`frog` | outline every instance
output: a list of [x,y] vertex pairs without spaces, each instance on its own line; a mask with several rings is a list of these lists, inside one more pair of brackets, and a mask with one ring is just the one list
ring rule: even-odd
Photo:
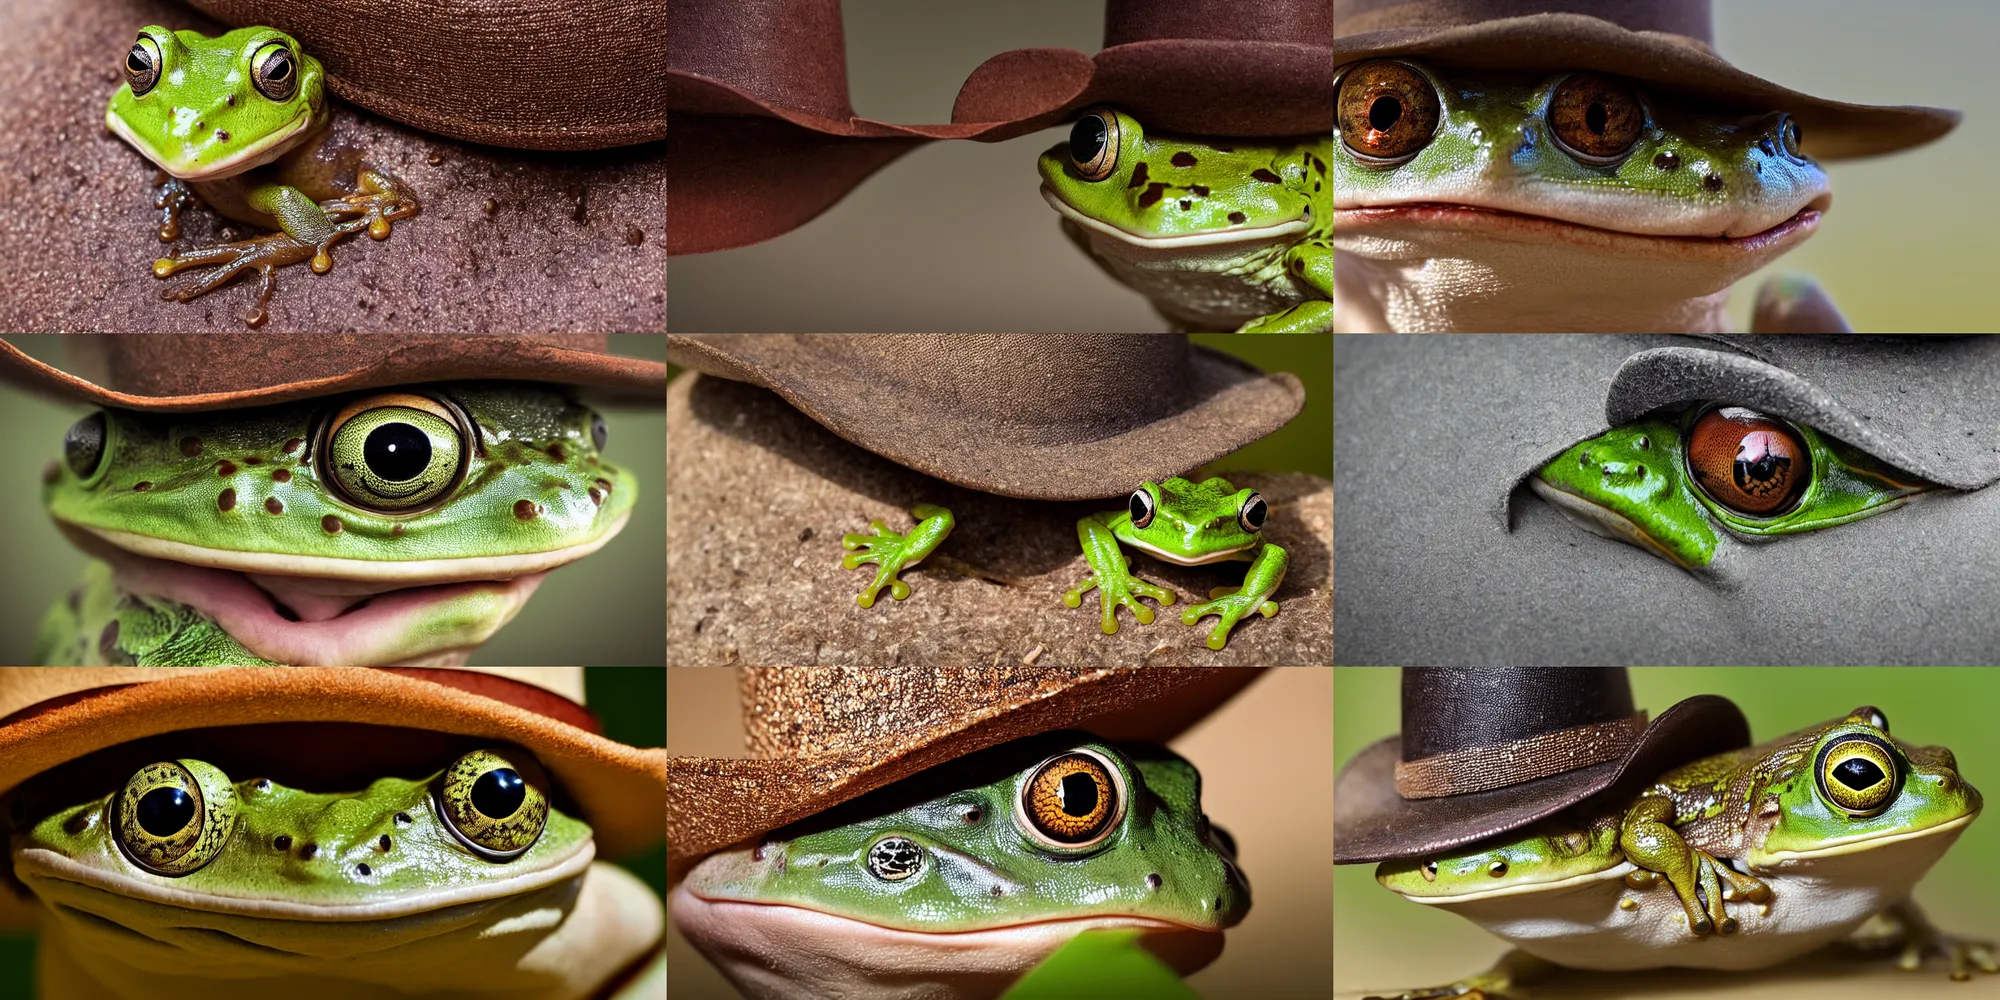
[[700,860],[669,896],[675,925],[743,991],[753,998],[877,995],[891,981],[912,996],[951,998],[995,997],[1021,974],[1083,931],[1135,928],[1146,935],[1145,945],[1185,975],[1219,955],[1224,930],[1241,922],[1250,905],[1249,883],[1237,864],[1234,840],[1202,812],[1200,774],[1190,762],[1159,746],[1109,742],[1084,730],[1063,730],[1022,739],[967,755]]
[[[551,999],[593,996],[606,978],[650,949],[662,930],[657,897],[614,865],[597,864],[591,827],[555,805],[556,793],[532,752],[497,744],[471,749],[411,779],[384,773],[360,786],[307,791],[253,772],[233,774],[198,756],[160,758],[110,776],[107,791],[36,782],[9,796],[11,872],[46,910],[40,945],[40,996],[162,1000],[212,996],[225,981],[231,993],[302,998],[500,995]],[[606,918],[615,902],[630,922]]]
[[1135,117],[1108,106],[1086,110],[1072,126],[1069,138],[1039,156],[1042,197],[1061,215],[1063,232],[1109,276],[1143,294],[1180,332],[1325,333],[1333,328],[1332,207],[1328,163],[1332,156],[1330,135],[1264,139],[1206,137],[1147,131]]
[[1728,582],[1730,560],[1750,557],[1744,547],[1877,516],[1941,489],[1812,427],[1740,405],[1710,402],[1657,413],[1570,446],[1527,478],[1529,488],[1586,531],[1634,545],[1704,579]]
[[[1726,332],[1731,324],[1724,310],[1730,286],[1813,236],[1833,201],[1829,176],[1807,151],[1800,121],[1781,108],[1719,110],[1694,99],[1606,72],[1518,73],[1464,70],[1409,58],[1381,58],[1336,68],[1336,125],[1341,141],[1332,154],[1339,332]],[[1752,319],[1756,332],[1848,332],[1846,321],[1816,282],[1804,275],[1787,275],[1766,286]]]
[[251,328],[266,322],[278,268],[307,261],[316,275],[333,267],[333,244],[363,229],[376,241],[389,238],[395,221],[418,215],[422,205],[413,191],[332,127],[334,119],[321,64],[290,34],[265,26],[242,27],[212,38],[194,31],[151,25],[142,28],[124,56],[122,83],[108,99],[105,126],[157,166],[164,181],[154,202],[161,212],[157,235],[163,243],[179,238],[181,213],[197,198],[228,219],[275,232],[243,240],[174,252],[153,262],[153,274],[161,280],[193,267],[214,267],[197,281],[162,291],[162,298],[185,303],[253,272],[259,277],[258,301],[244,318]]
[[550,571],[601,548],[624,527],[637,493],[630,473],[604,456],[609,434],[602,417],[563,387],[530,382],[466,381],[391,387],[235,410],[150,413],[107,407],[70,426],[61,457],[44,470],[43,500],[58,529],[93,558],[80,584],[44,616],[35,648],[37,662],[54,665],[456,665],[516,614]]
[[1620,971],[1669,967],[1745,970],[1771,967],[1835,942],[1868,949],[1900,945],[1899,965],[1918,970],[1927,955],[1943,954],[1955,981],[1998,971],[1993,944],[1938,932],[1909,896],[1914,886],[1978,815],[1984,803],[1947,748],[1911,744],[1891,736],[1888,717],[1876,706],[1861,706],[1843,716],[1761,743],[1668,769],[1632,791],[1594,798],[1540,823],[1441,854],[1383,862],[1376,881],[1406,899],[1461,914],[1520,949],[1493,969],[1447,986],[1408,991],[1399,997],[1525,996],[1519,987],[1560,967]]

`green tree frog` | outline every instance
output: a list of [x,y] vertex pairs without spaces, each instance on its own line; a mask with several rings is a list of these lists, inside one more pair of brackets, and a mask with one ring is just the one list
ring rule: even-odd
[[[1799,123],[1778,108],[1753,114],[1715,114],[1612,74],[1585,72],[1538,75],[1450,70],[1415,60],[1378,58],[1336,70],[1336,121],[1341,140],[1332,160],[1341,332],[1545,331],[1718,332],[1728,329],[1723,309],[1729,286],[1809,238],[1832,201],[1828,176],[1802,149]],[[1827,315],[1803,320],[1840,326],[1799,332],[1844,332],[1844,322],[1809,282],[1792,281],[1761,303],[1756,329],[1784,333],[1787,321],[1819,304]]]
[[124,82],[110,98],[105,115],[105,125],[169,175],[155,203],[162,211],[158,235],[163,242],[179,237],[179,215],[195,195],[225,217],[277,232],[247,240],[174,253],[153,262],[154,275],[163,279],[190,267],[215,267],[198,282],[164,291],[162,298],[186,302],[252,271],[260,276],[259,300],[246,319],[251,327],[263,324],[278,267],[309,260],[315,274],[332,268],[332,244],[364,228],[377,241],[389,237],[393,221],[417,214],[417,197],[385,170],[362,160],[363,151],[334,139],[321,66],[292,36],[268,27],[242,27],[215,38],[155,25],[143,28],[123,59]]
[[877,996],[891,982],[907,995],[954,1000],[995,997],[1026,970],[1083,930],[1137,928],[1166,962],[1185,975],[1219,955],[1223,930],[1240,922],[1251,904],[1228,834],[1210,823],[1201,808],[1199,774],[1189,762],[1160,747],[1105,743],[1086,733],[1068,732],[1029,738],[959,759],[699,862],[673,892],[670,903],[675,924],[741,989],[757,999],[804,996]]
[[1146,296],[1179,329],[1254,333],[1329,332],[1333,321],[1332,208],[1328,170],[1331,136],[1287,140],[1203,138],[1146,132],[1135,118],[1110,108],[1098,108],[1077,119],[1068,141],[1043,153],[1038,162],[1043,197],[1063,218],[1063,231],[1110,276]]
[[1554,965],[1598,970],[1631,970],[1673,966],[1741,970],[1775,965],[1845,938],[1857,944],[1901,943],[1905,968],[1915,968],[1928,953],[1946,954],[1953,979],[1968,979],[1971,965],[1995,973],[1993,946],[1935,932],[1909,898],[1913,887],[1980,813],[1982,797],[1961,775],[1951,751],[1894,740],[1882,711],[1866,705],[1839,719],[1671,770],[1621,802],[1582,807],[1538,825],[1440,856],[1389,861],[1378,867],[1377,881],[1408,899],[1459,913],[1527,953],[1451,986],[1406,992],[1405,998],[1458,996],[1479,990],[1492,997],[1514,996],[1514,986]]
[[393,389],[243,410],[156,415],[112,409],[93,413],[70,427],[60,460],[45,470],[44,500],[59,529],[94,558],[83,583],[45,616],[36,649],[37,662],[56,665],[383,664],[455,665],[518,612],[548,571],[597,550],[624,526],[636,494],[629,474],[602,457],[608,435],[602,418],[557,387],[528,383],[464,382]]
[[1631,543],[1693,572],[1720,570],[1719,559],[1736,539],[1755,541],[1844,524],[1893,509],[1936,486],[1884,465],[1859,450],[1815,430],[1739,406],[1708,405],[1632,423],[1571,446],[1528,479],[1530,488],[1587,531]]

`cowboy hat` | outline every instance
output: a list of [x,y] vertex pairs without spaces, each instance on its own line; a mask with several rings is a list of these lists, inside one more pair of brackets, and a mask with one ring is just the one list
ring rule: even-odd
[[1298,414],[1304,390],[1290,373],[1266,374],[1229,356],[1191,345],[1184,334],[841,335],[669,334],[667,355],[677,364],[722,377],[764,386],[845,439],[920,472],[981,491],[1030,499],[1088,499],[1124,495],[1141,482],[1181,474],[1270,433]]
[[664,404],[665,364],[608,354],[602,334],[482,335],[437,335],[220,333],[202,334],[71,335],[62,339],[82,376],[34,359],[11,343],[0,341],[0,381],[59,400],[148,412],[171,412],[244,408],[388,386],[447,380],[509,379],[593,386],[615,401]]
[[1644,712],[1634,712],[1626,668],[1403,668],[1402,733],[1373,743],[1350,760],[1335,781],[1335,864],[1351,864],[1431,854],[1518,829],[1591,797],[1627,778],[1649,780],[1682,763],[1749,745],[1749,728],[1739,709],[1727,699],[1706,695],[1685,699],[1648,724]]
[[831,667],[743,668],[740,677],[749,758],[671,757],[667,762],[667,836],[670,872],[677,873],[699,857],[821,811],[969,753],[1050,731],[1082,728],[1110,740],[1164,742],[1192,725],[1257,677],[1256,669],[1157,668],[1088,668],[1012,665],[993,667],[859,669]]
[[1831,160],[1877,155],[1915,147],[1942,137],[1958,124],[1960,112],[1937,108],[1864,106],[1812,97],[1744,72],[1714,51],[1710,0],[1334,0],[1339,34],[1334,38],[1331,63],[1339,67],[1374,58],[1418,57],[1465,69],[1544,73],[1594,70],[1647,83],[1714,107],[1749,112],[1784,110],[1800,124],[1805,152],[1820,159]]

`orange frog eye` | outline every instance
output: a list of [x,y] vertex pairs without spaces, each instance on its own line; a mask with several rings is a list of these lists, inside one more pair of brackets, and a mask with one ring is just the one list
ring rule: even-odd
[[1645,124],[1645,112],[1634,90],[1620,79],[1599,74],[1579,73],[1569,77],[1558,86],[1550,101],[1547,117],[1555,136],[1567,150],[1581,159],[1601,165],[1625,156],[1639,139]]
[[1741,407],[1719,407],[1702,414],[1688,435],[1687,466],[1695,482],[1706,495],[1725,508],[1748,517],[1767,518],[1784,513],[1797,503],[1813,476],[1811,453],[1797,432],[1784,422]]
[[1337,118],[1344,145],[1361,156],[1381,160],[1399,160],[1413,155],[1428,145],[1437,131],[1441,110],[1439,95],[1427,76],[1407,66],[1389,61],[1372,61],[1353,68],[1342,80],[1337,97]]

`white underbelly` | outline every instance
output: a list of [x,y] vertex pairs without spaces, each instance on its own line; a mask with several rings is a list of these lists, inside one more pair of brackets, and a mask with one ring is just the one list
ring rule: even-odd
[[1085,231],[1066,218],[1062,223],[1067,234],[1090,254],[1112,277],[1148,298],[1162,314],[1194,330],[1232,331],[1250,321],[1291,308],[1309,298],[1304,288],[1284,270],[1285,254],[1294,241],[1289,237],[1251,242],[1164,248],[1141,247],[1095,231]]

